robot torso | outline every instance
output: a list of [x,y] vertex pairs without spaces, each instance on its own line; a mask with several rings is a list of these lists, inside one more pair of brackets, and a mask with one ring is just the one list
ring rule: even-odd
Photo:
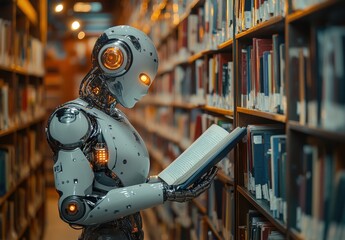
[[[66,148],[80,148],[88,160],[91,164],[95,179],[93,186],[100,190],[107,191],[115,187],[128,186],[143,183],[147,180],[150,165],[148,152],[142,139],[138,133],[120,110],[116,109],[116,113],[112,116],[94,107],[90,107],[86,102],[80,99],[77,99],[62,106],[53,113],[48,124],[49,138],[51,144],[55,149],[58,145],[58,150]],[[97,166],[97,149],[93,148],[101,143],[105,150],[106,158],[106,166],[101,167]],[[69,114],[69,109],[82,115],[72,122],[63,121],[64,117],[56,114],[62,109],[66,109],[60,115]],[[116,181],[109,181],[109,169],[114,177],[120,181],[116,185]]]

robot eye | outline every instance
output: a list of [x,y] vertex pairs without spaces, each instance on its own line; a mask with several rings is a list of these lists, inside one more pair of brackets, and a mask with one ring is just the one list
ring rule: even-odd
[[119,69],[122,65],[124,61],[124,57],[123,53],[120,48],[116,47],[110,47],[106,49],[105,50],[102,55],[101,59],[104,66],[105,67],[110,70],[115,70]]
[[141,73],[139,76],[139,80],[146,85],[149,86],[151,82],[150,77],[144,73]]
[[105,45],[99,50],[97,58],[98,64],[100,68],[104,74],[111,77],[107,79],[113,79],[113,78],[124,74],[130,69],[132,62],[132,53],[130,48],[127,43],[117,39],[113,39]]

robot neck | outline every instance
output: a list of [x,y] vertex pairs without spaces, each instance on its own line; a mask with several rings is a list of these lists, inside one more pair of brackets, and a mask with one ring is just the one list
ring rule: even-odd
[[85,77],[81,82],[79,94],[82,99],[91,105],[96,107],[110,115],[112,115],[116,111],[115,107],[117,103],[116,99],[113,96],[108,89],[105,83],[105,79],[103,79],[103,76],[97,73],[97,69],[95,70],[91,70]]

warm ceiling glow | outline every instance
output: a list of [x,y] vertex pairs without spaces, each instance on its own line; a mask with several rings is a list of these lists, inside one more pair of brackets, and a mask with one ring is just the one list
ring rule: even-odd
[[73,9],[76,12],[90,12],[91,10],[91,5],[90,3],[78,2],[74,4]]
[[59,4],[55,6],[55,12],[61,12],[63,9],[63,4]]
[[74,4],[73,8],[74,12],[98,12],[102,10],[102,4],[98,2],[78,2]]
[[78,33],[78,39],[80,39],[80,40],[84,38],[85,36],[85,32],[82,31]]
[[71,25],[71,29],[74,30],[76,30],[80,28],[80,23],[78,21],[74,21]]

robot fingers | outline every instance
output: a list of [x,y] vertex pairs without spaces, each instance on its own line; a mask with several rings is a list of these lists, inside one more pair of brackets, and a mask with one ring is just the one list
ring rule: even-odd
[[197,197],[210,187],[211,184],[217,173],[218,169],[215,165],[204,175],[195,183],[188,188],[186,189],[179,189],[178,187],[174,186],[170,186],[166,185],[165,188],[165,200],[181,202],[184,202],[189,201]]
[[215,177],[218,171],[218,167],[217,166],[213,166],[210,170],[203,175],[200,179],[193,184],[193,186],[198,185],[210,185],[210,184]]

